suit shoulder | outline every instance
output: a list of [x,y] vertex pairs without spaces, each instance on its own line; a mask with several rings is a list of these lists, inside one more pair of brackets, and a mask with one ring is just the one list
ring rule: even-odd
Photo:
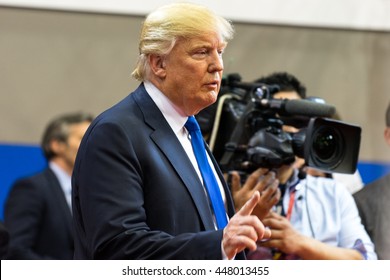
[[51,178],[55,174],[51,175],[52,171],[48,168],[43,171],[33,175],[21,178],[15,181],[11,187],[8,195],[6,201],[5,206],[6,210],[14,205],[19,205],[19,203],[30,203],[33,201],[41,201],[51,193],[50,188],[52,188],[55,183]]
[[383,176],[378,179],[367,184],[360,190],[353,195],[356,199],[362,199],[366,197],[373,196],[377,196],[377,195],[381,196],[383,195],[383,191],[387,190],[387,192],[390,192],[390,174],[386,174],[388,175]]
[[45,183],[50,180],[51,177],[54,176],[54,173],[48,168],[45,169],[40,171],[36,173],[18,178],[14,183],[13,186],[26,185],[41,185],[44,183]]

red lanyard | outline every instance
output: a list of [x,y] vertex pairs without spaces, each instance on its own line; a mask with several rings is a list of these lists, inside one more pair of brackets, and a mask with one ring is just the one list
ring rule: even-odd
[[290,222],[291,217],[294,204],[295,200],[295,196],[296,190],[294,189],[290,192],[290,196],[288,208],[286,216],[286,217]]
[[[290,193],[290,197],[289,201],[288,210],[286,216],[286,218],[290,221],[291,216],[294,204],[295,198],[295,194],[296,192],[295,187]],[[288,254],[286,254],[280,251],[275,251],[273,254],[273,259],[276,260],[282,259],[286,259],[286,256],[288,256]]]
[[[295,185],[290,192],[290,195],[288,208],[286,216],[286,218],[290,221],[294,204],[295,202],[295,194],[296,192]],[[285,254],[279,251],[275,251],[277,252],[274,252],[273,259],[275,260],[282,259],[286,259],[286,256],[288,256],[288,254]]]

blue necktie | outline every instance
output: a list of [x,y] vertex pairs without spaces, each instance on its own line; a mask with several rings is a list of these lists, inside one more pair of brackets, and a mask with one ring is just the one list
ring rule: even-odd
[[206,151],[204,141],[198,124],[196,120],[193,116],[190,116],[187,121],[185,125],[191,136],[191,141],[193,149],[203,180],[205,186],[210,200],[212,205],[218,228],[221,229],[225,227],[227,223],[227,219],[224,205],[217,181],[207,159]]

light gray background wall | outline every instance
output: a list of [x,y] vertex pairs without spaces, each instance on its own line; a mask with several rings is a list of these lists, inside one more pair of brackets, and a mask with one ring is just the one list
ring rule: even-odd
[[[137,43],[142,17],[8,8],[0,7],[0,142],[37,143],[48,120],[58,114],[71,111],[84,110],[96,114],[120,100],[139,84],[129,76],[137,59]],[[360,125],[363,130],[360,160],[390,161],[390,152],[383,139],[384,113],[390,98],[390,33],[362,31],[260,25],[235,22],[236,34],[224,55],[225,65],[225,74],[238,72],[246,82],[274,71],[290,71],[306,84],[309,94],[324,98],[327,102],[336,106],[344,121]]]

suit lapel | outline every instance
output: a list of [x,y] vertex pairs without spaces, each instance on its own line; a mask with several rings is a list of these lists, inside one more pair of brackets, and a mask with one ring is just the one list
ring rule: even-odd
[[158,108],[147,93],[143,86],[141,85],[136,92],[133,93],[135,100],[143,113],[145,122],[155,130],[151,135],[152,139],[165,155],[168,159],[188,190],[192,198],[200,216],[206,230],[214,230],[215,228],[209,203],[204,191],[204,189],[192,164],[184,150],[181,144]]
[[52,191],[54,195],[53,199],[55,199],[57,205],[60,213],[61,212],[64,220],[64,224],[68,231],[70,236],[72,236],[72,228],[71,230],[72,218],[71,211],[67,202],[61,186],[57,178],[53,172],[49,167],[45,171],[45,177],[46,177],[51,190]]

